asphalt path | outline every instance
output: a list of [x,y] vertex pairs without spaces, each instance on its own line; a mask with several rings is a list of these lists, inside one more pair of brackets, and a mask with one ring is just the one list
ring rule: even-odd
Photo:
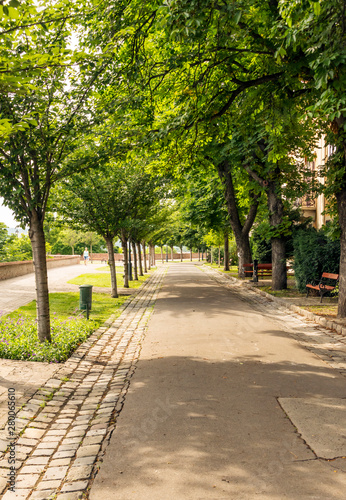
[[[345,377],[289,335],[281,319],[264,313],[235,290],[226,290],[193,264],[172,264],[157,299],[137,366],[121,413],[90,493],[90,500],[213,500],[240,499],[283,500],[340,500],[346,497],[345,457],[338,457],[336,448],[333,460],[326,460],[302,437],[280,402],[310,402],[310,413],[296,411],[305,424],[309,440],[309,429],[318,428],[320,415],[312,410],[311,401],[327,407],[331,401],[345,402],[346,392]],[[344,429],[345,413],[339,415],[340,420],[327,422],[330,429]]]
[[[30,302],[36,298],[35,277],[34,273],[25,275],[10,279],[0,281],[0,313],[5,314],[14,310]],[[78,285],[73,285],[66,283],[70,280],[84,273],[98,273],[97,269],[103,266],[100,264],[89,264],[85,266],[85,264],[60,267],[48,270],[48,284],[50,292],[78,292],[79,288]]]

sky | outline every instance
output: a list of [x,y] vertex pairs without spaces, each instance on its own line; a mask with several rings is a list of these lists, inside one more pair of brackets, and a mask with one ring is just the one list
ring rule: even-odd
[[8,208],[3,205],[2,202],[2,198],[0,198],[0,222],[3,222],[7,227],[11,228],[15,228],[18,224],[14,219],[12,211]]

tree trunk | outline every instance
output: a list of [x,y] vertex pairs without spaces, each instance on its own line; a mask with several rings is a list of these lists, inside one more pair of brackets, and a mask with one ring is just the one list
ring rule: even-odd
[[[272,290],[280,290],[287,289],[286,251],[286,245],[285,236],[271,238],[272,256]],[[267,195],[267,200],[269,212],[269,220],[271,228],[278,228],[283,221],[284,209],[283,203],[280,194],[278,193],[277,182],[273,181],[268,182]]]
[[[211,245],[211,251],[210,249],[211,253],[211,265],[213,262],[213,249]],[[203,251],[202,253],[202,261],[203,259]]]
[[225,232],[224,241],[224,271],[228,271],[230,270],[229,265],[229,236],[228,231]]
[[190,249],[190,260],[192,263],[192,249]]
[[32,244],[35,279],[36,287],[37,315],[38,337],[40,342],[51,341],[50,321],[49,302],[49,296],[47,270],[45,242],[45,237],[43,227],[43,220],[40,219],[35,211],[33,211],[30,222],[29,236]]
[[172,245],[171,250],[171,260],[173,263],[174,259],[174,250]]
[[140,242],[137,242],[137,251],[138,259],[139,271],[139,275],[141,276],[145,275],[143,273],[142,261],[141,248]]
[[200,261],[200,249],[198,249],[198,261]]
[[252,262],[252,258],[249,237],[249,233],[256,217],[259,201],[259,197],[253,194],[251,197],[252,199],[251,205],[244,225],[241,224],[238,208],[237,200],[234,188],[232,176],[230,170],[229,162],[225,160],[220,164],[217,167],[219,175],[225,187],[225,196],[229,218],[230,225],[234,234],[237,247],[238,259],[238,277],[245,277],[244,268],[243,269],[244,264]]
[[218,267],[220,267],[221,256],[221,252],[220,245],[218,247]]
[[163,251],[163,247],[161,244],[161,255],[162,265],[164,262]]
[[106,238],[105,239],[106,243],[108,252],[108,260],[110,268],[111,280],[111,297],[113,298],[117,298],[118,296],[117,288],[116,271],[114,253],[113,238],[108,237]]
[[346,186],[340,190],[340,192],[336,194],[338,210],[339,219],[339,223],[341,231],[340,244],[340,248],[341,252],[340,257],[339,280],[338,314],[339,318],[346,318]]
[[124,286],[125,288],[129,288],[129,284],[128,265],[128,256],[127,243],[127,239],[123,234],[121,238],[123,252],[124,260]]
[[151,248],[152,262],[152,266],[155,267],[156,263],[155,247],[156,246],[151,244]]
[[137,256],[136,245],[134,241],[132,239],[132,243],[133,257],[133,266],[134,280],[137,280],[138,282],[138,275],[137,260]]
[[183,252],[182,247],[180,247],[180,251],[181,263],[183,260]]
[[72,255],[74,256],[75,255],[74,252],[74,246],[72,246]]
[[148,272],[147,263],[146,249],[146,245],[145,241],[142,242],[143,250],[143,256],[144,272],[146,273]]
[[151,268],[151,248],[149,243],[148,245],[147,261],[148,263],[148,270],[152,269]]

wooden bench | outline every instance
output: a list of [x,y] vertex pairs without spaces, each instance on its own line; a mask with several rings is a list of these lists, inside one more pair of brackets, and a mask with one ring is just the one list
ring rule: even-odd
[[[267,276],[272,276],[272,263],[269,263],[265,264],[258,264],[257,269],[259,269],[257,273],[259,277],[263,278]],[[245,276],[249,275],[253,276],[253,263],[249,263],[251,264],[244,264],[244,270]]]
[[307,292],[306,298],[307,297],[308,297],[311,289],[318,291],[319,291],[320,295],[320,303],[322,303],[323,296],[328,293],[329,293],[335,289],[339,278],[339,274],[326,273],[326,272],[322,274],[320,281],[318,284],[306,284]]
[[[267,277],[271,277],[272,275],[272,263],[267,263],[265,264],[258,264],[257,269],[258,269],[257,273],[259,275],[257,276],[262,278]],[[245,276],[248,275],[253,275],[253,263],[249,263],[251,264],[244,264],[244,268]],[[290,266],[286,266],[287,274],[292,275],[293,273],[293,268]]]

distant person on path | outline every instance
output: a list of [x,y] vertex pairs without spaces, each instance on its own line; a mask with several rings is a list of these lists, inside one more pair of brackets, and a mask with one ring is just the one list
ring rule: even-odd
[[89,253],[87,248],[86,246],[83,254],[84,260],[84,264],[87,265],[87,261],[89,260]]

